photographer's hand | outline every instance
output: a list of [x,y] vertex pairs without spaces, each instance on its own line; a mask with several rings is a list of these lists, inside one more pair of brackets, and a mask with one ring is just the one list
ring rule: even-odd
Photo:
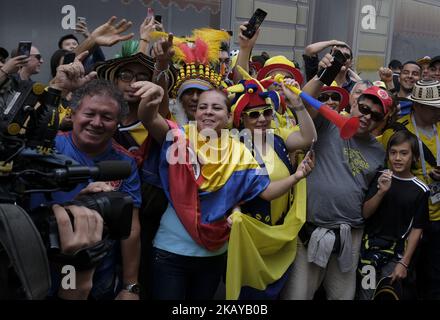
[[[85,207],[71,206],[67,207],[73,216],[74,220],[73,227],[66,209],[58,205],[54,205],[52,208],[57,222],[60,240],[61,250],[62,254],[73,254],[79,250],[85,248],[92,246],[102,240],[103,226],[103,218],[95,211]],[[91,289],[94,269],[84,271],[76,272],[76,289],[64,289],[60,287],[58,293],[58,298],[69,300],[86,300]]]

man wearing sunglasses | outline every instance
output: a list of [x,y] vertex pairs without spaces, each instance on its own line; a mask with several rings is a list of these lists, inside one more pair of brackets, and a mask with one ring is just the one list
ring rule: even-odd
[[[315,146],[316,160],[315,168],[307,179],[307,220],[299,234],[299,243],[297,253],[288,282],[283,293],[284,299],[313,299],[315,293],[322,284],[329,300],[350,300],[354,298],[356,286],[356,270],[363,230],[364,220],[361,209],[369,185],[378,169],[383,165],[386,152],[371,133],[381,122],[392,106],[393,101],[386,91],[374,86],[365,90],[358,99],[358,104],[351,107],[351,117],[359,117],[360,125],[355,135],[346,141],[342,139],[338,128],[328,120],[320,115],[313,107],[306,105],[307,110],[313,119],[318,133],[318,139]],[[314,96],[318,95],[323,84],[316,76],[304,86],[304,91]],[[331,64],[330,60],[320,62],[321,68]]]
[[19,80],[26,81],[33,83],[34,82],[31,78],[31,76],[40,73],[41,70],[41,66],[44,62],[44,60],[39,50],[39,49],[34,46],[32,46],[30,52],[30,54],[28,62],[22,67],[19,69],[18,74]]

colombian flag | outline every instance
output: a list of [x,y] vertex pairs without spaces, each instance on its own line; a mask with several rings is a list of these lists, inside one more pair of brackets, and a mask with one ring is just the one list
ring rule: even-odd
[[282,225],[268,225],[250,216],[237,211],[232,214],[232,228],[229,241],[226,282],[226,298],[231,301],[243,297],[257,299],[275,298],[282,288],[288,275],[288,271],[296,256],[297,238],[298,233],[306,219],[306,180],[302,179],[295,187],[294,202],[287,214]]
[[270,182],[268,177],[261,174],[261,169],[246,146],[229,136],[220,139],[210,139],[208,147],[207,139],[199,135],[194,125],[188,125],[183,128],[178,128],[174,122],[168,121],[171,130],[161,149],[159,173],[164,190],[186,230],[198,244],[209,250],[216,250],[222,247],[229,237],[230,230],[226,221],[226,216],[237,204],[254,198],[267,188]]

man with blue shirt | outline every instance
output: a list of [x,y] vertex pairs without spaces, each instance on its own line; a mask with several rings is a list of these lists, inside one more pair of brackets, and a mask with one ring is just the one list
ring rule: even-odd
[[[130,162],[132,168],[131,175],[126,179],[105,184],[101,182],[95,182],[88,187],[87,183],[78,184],[76,188],[69,192],[54,192],[51,198],[61,203],[71,200],[81,192],[88,191],[118,191],[128,193],[133,199],[134,204],[131,233],[129,238],[120,242],[122,262],[122,280],[123,287],[116,299],[129,299],[134,300],[139,298],[138,274],[140,251],[139,225],[138,210],[141,204],[140,183],[135,161],[129,153],[112,139],[121,117],[128,111],[122,95],[110,82],[101,80],[93,80],[75,91],[71,103],[73,128],[71,132],[59,134],[56,138],[56,149],[61,153],[70,157],[81,165],[92,166],[99,162],[107,160],[121,160]],[[103,299],[114,298],[114,288],[117,269],[116,256],[114,249],[97,268],[91,293],[92,297],[96,299]],[[47,203],[49,199],[44,199],[42,194],[33,198],[32,202],[34,206],[40,203]]]

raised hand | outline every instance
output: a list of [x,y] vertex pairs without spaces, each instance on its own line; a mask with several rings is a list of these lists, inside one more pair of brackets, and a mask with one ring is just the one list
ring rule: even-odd
[[385,84],[386,83],[393,81],[393,73],[391,69],[383,67],[381,67],[378,72],[381,82],[382,80]]
[[392,181],[392,171],[387,169],[386,171],[385,169],[380,177],[379,175],[377,187],[378,188],[380,192],[385,193],[390,189]]
[[19,68],[22,67],[27,64],[30,58],[25,55],[21,55],[10,59],[7,61],[1,66],[1,70],[5,73],[9,75],[18,72]]
[[314,153],[312,152],[308,152],[301,163],[299,164],[297,169],[294,175],[295,177],[298,181],[306,177],[310,174],[314,167]]
[[133,38],[134,34],[132,33],[126,35],[122,35],[122,33],[128,30],[132,26],[132,22],[125,19],[123,19],[116,24],[115,23],[117,18],[113,15],[107,22],[96,29],[92,32],[91,36],[97,45],[104,46],[112,46],[117,43],[123,41],[129,40],[129,39]]
[[304,108],[301,98],[288,88],[290,86],[296,87],[296,88],[300,89],[300,86],[298,82],[293,79],[289,78],[286,78],[282,84],[281,84],[283,91],[285,97],[289,100],[290,104],[287,106],[291,106],[296,109],[301,107]]
[[173,44],[173,34],[169,34],[167,40],[166,38],[162,38],[155,42],[153,46],[153,54],[156,59],[164,68],[165,70],[168,66],[168,64],[171,60],[175,53],[173,49],[172,50]]
[[82,61],[89,55],[87,50],[76,57],[73,63],[65,65],[61,65],[57,68],[57,72],[55,78],[51,82],[51,87],[62,91],[69,92],[73,91],[78,88],[97,77],[97,73],[94,71],[86,75]]
[[90,35],[90,33],[88,29],[86,21],[82,20],[76,23],[76,27],[75,30],[76,32],[81,34],[86,38],[88,38]]

